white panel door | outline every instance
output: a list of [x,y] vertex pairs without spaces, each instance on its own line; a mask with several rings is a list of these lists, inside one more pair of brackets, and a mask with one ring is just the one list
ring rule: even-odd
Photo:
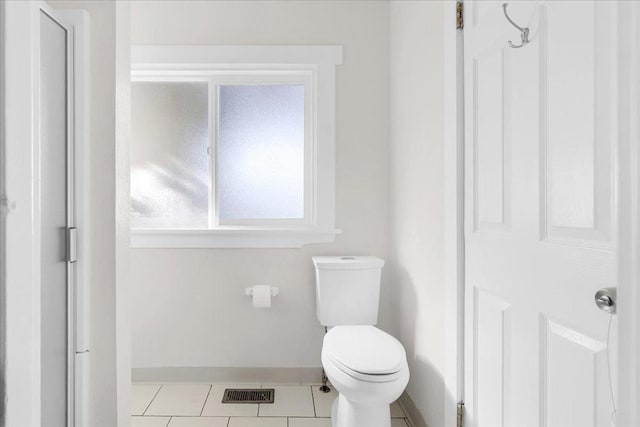
[[507,12],[518,25],[530,27],[530,43],[519,49],[509,48],[508,41],[520,44],[520,32],[505,19],[501,2],[467,1],[465,5],[465,181],[466,316],[465,399],[468,425],[480,427],[580,427],[613,425],[607,362],[607,333],[609,316],[596,308],[593,296],[598,288],[615,286],[613,146],[616,136],[616,1],[510,1]]

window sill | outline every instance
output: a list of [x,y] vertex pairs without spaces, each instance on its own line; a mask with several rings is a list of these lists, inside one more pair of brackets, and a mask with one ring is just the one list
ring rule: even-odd
[[340,229],[323,230],[311,228],[293,229],[226,228],[213,230],[183,230],[131,229],[131,248],[298,248],[310,244],[334,242],[336,234],[342,234]]

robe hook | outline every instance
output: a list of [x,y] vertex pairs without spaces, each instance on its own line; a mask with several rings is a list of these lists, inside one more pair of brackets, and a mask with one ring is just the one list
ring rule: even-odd
[[508,3],[505,3],[502,5],[504,14],[507,20],[515,27],[521,32],[521,45],[514,45],[510,40],[508,43],[511,48],[520,48],[529,43],[530,42],[529,37],[529,28],[525,27],[521,27],[514,22],[509,16],[507,12]]

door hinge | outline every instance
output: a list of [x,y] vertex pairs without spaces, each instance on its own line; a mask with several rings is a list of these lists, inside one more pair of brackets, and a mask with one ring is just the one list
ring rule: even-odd
[[464,402],[459,402],[457,405],[457,427],[464,427]]
[[461,0],[456,3],[456,29],[463,29],[464,27],[464,4]]
[[70,228],[67,228],[67,262],[71,263],[75,263],[77,260],[77,230],[74,226]]

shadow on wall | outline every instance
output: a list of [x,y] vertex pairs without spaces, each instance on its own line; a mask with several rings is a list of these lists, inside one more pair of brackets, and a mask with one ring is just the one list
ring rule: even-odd
[[[405,268],[393,266],[397,289],[397,297],[394,303],[394,310],[398,314],[397,323],[398,337],[404,346],[406,351],[410,370],[410,381],[406,391],[428,427],[444,427],[444,405],[445,393],[444,378],[441,372],[430,359],[430,355],[434,352],[442,352],[443,339],[433,342],[432,336],[441,334],[432,330],[440,326],[424,321],[433,316],[424,315],[429,306],[438,303],[437,301],[421,301],[426,292],[422,292],[422,296],[418,295],[413,278]],[[456,399],[447,395],[446,399]],[[418,427],[420,420],[413,420],[418,423]]]
[[380,294],[380,298],[377,327],[385,331],[395,337],[399,336],[396,307],[395,302],[396,297],[395,293],[396,291],[393,276],[392,264],[389,257],[384,258],[385,264],[382,270]]

